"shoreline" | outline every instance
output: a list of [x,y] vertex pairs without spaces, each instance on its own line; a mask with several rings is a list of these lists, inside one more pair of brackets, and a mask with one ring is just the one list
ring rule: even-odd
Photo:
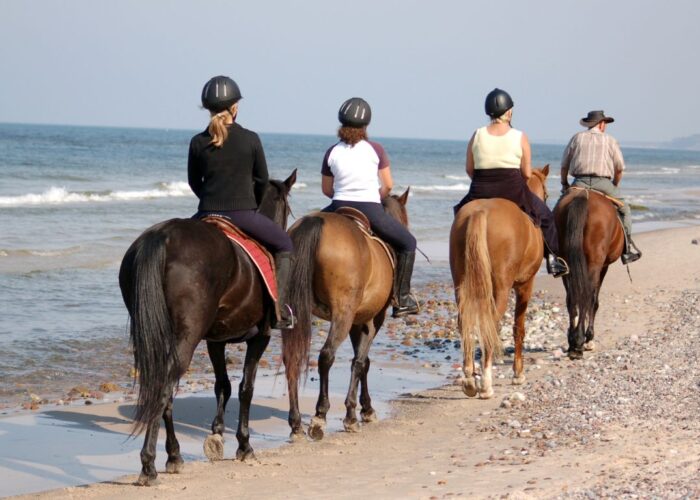
[[[492,460],[493,451],[492,434],[502,428],[502,423],[494,424],[488,423],[500,412],[499,407],[502,398],[520,390],[528,398],[533,397],[533,383],[548,377],[561,378],[576,372],[589,361],[579,364],[569,362],[556,351],[566,343],[563,331],[546,345],[539,346],[533,332],[528,328],[526,362],[529,383],[520,389],[509,386],[509,368],[506,364],[497,366],[496,387],[498,396],[490,401],[469,400],[464,397],[458,387],[449,385],[449,380],[454,374],[442,372],[442,383],[436,383],[433,389],[398,394],[385,412],[392,415],[376,424],[365,426],[360,434],[333,432],[321,443],[284,444],[283,438],[279,447],[264,450],[253,434],[251,441],[261,462],[251,465],[228,460],[221,463],[192,462],[198,446],[201,454],[201,436],[207,433],[214,409],[200,411],[198,424],[186,412],[180,413],[176,403],[175,417],[179,437],[193,436],[183,448],[186,453],[186,471],[176,476],[160,473],[162,485],[152,488],[134,488],[130,484],[135,476],[126,476],[114,481],[51,491],[38,496],[65,498],[116,498],[123,495],[170,498],[185,495],[178,493],[178,488],[187,488],[194,495],[192,487],[203,487],[199,475],[209,475],[237,490],[242,483],[250,498],[261,496],[263,491],[276,497],[288,493],[277,480],[271,481],[259,492],[256,488],[258,471],[263,478],[269,473],[274,473],[271,477],[285,476],[288,481],[296,478],[301,462],[312,463],[319,458],[331,461],[336,471],[346,482],[344,464],[340,458],[351,458],[359,452],[358,447],[371,457],[381,456],[383,460],[389,460],[386,478],[379,479],[369,471],[359,456],[355,457],[352,466],[372,475],[374,490],[368,485],[363,486],[366,496],[390,496],[428,497],[428,492],[443,493],[456,490],[441,487],[452,483],[458,476],[446,476],[443,480],[432,475],[416,476],[408,489],[401,489],[396,485],[406,483],[407,478],[392,480],[387,478],[403,470],[406,474],[414,465],[423,470],[430,450],[413,449],[401,442],[407,440],[417,445],[414,438],[408,439],[414,433],[426,433],[429,442],[433,433],[441,433],[444,442],[439,445],[441,449],[450,447],[451,440],[462,442],[468,436],[474,455],[464,455],[464,449],[454,445],[451,453],[443,458],[449,462],[446,467],[454,473],[463,469],[477,473],[487,465],[502,465],[503,459]],[[634,297],[659,296],[662,305],[674,300],[685,290],[697,290],[700,286],[700,273],[697,265],[700,246],[691,244],[691,240],[700,238],[700,228],[693,224],[689,227],[673,228],[639,233],[639,242],[645,255],[641,261],[630,266],[634,281],[630,284],[623,266],[613,265],[601,292],[601,307],[598,331],[603,347],[599,356],[606,356],[626,336],[635,335],[643,339],[642,331],[648,318],[644,315],[645,311],[633,303]],[[106,405],[84,406],[81,411],[68,407],[63,418],[58,415],[62,410],[52,412],[53,425],[82,426],[89,432],[99,437],[107,436],[118,437],[123,442],[128,421],[124,414]],[[560,282],[545,276],[538,276],[535,287],[545,303],[559,308],[559,320],[566,319],[563,289]],[[277,398],[277,408],[260,395],[264,392],[256,387],[256,395],[253,400],[253,411],[263,411],[271,421],[284,424],[284,433],[288,432],[286,425],[286,399],[283,394]],[[347,379],[347,362],[337,361],[330,379],[341,386],[332,405],[332,411],[343,413],[342,400]],[[132,454],[117,457],[121,473],[136,473],[140,467],[137,452],[143,442],[140,437],[132,442]],[[511,452],[503,456],[522,467],[524,456],[531,457],[531,451],[516,460],[518,446],[524,435],[510,436],[514,428],[506,421]],[[228,433],[226,457],[230,457],[235,451],[236,443],[231,433],[231,427],[236,420],[237,414],[234,395],[227,414]],[[565,484],[575,485],[573,478],[581,475],[581,470],[573,474],[570,468],[558,476],[552,471],[550,486]],[[52,463],[46,460],[34,466],[35,474],[46,474],[46,470],[57,470],[56,474],[66,474],[65,463]],[[290,493],[290,497],[301,497],[303,492],[322,495],[309,476],[301,488]],[[86,456],[81,456],[85,470],[106,468],[107,457],[114,454],[106,451],[97,464],[90,465]],[[315,394],[312,390],[310,395],[301,404],[305,424],[312,412]],[[251,419],[251,429],[260,436],[267,433],[259,422]],[[225,497],[225,489],[208,491],[206,497]],[[488,495],[513,491],[504,484],[497,487]],[[542,456],[548,468],[557,469],[556,460]],[[399,330],[387,328],[384,336],[398,338]],[[29,456],[20,460],[28,470],[33,462]],[[37,428],[36,423],[24,423],[30,434]],[[10,467],[8,484],[18,479]],[[529,487],[527,482],[521,484],[516,481],[524,495]],[[487,496],[478,486],[473,496]],[[70,443],[59,443],[58,449],[69,449]],[[161,442],[159,446],[159,459],[165,460]],[[196,400],[205,398],[194,395],[180,400]],[[69,463],[75,463],[77,457],[62,457]],[[394,456],[386,457],[386,450],[395,450]],[[377,374],[379,365],[374,365],[370,374]],[[277,379],[278,388],[284,385],[283,377]],[[426,326],[418,324],[409,327],[420,330]],[[555,452],[566,452],[566,448],[561,445]],[[213,391],[209,391],[209,399],[213,406]],[[329,413],[329,428],[335,418]],[[26,417],[36,417],[42,412],[30,414]],[[49,432],[44,438],[50,441],[52,437]],[[528,327],[532,326],[533,319],[529,317]],[[562,329],[560,320],[554,327]],[[474,435],[474,426],[481,429]],[[457,481],[466,488],[472,486]],[[550,494],[556,490],[543,489]],[[552,318],[544,315],[545,322]],[[457,355],[456,363],[460,362],[458,350]],[[199,406],[190,411],[202,410]],[[520,473],[508,477],[520,477]],[[613,302],[617,309],[611,310]],[[164,469],[158,461],[159,470]],[[514,465],[509,470],[516,472]],[[233,481],[222,481],[224,477]],[[53,450],[55,444],[47,447]],[[3,417],[0,424],[8,419]]]

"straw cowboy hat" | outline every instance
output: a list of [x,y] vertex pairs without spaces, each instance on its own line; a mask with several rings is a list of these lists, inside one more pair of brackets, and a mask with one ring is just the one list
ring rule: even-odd
[[590,128],[594,127],[599,123],[603,121],[606,123],[610,123],[614,122],[614,117],[606,117],[603,110],[595,110],[588,112],[587,117],[581,119],[580,124],[585,127]]

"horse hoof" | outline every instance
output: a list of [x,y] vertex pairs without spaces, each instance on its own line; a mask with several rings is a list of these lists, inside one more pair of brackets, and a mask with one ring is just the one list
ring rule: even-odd
[[353,419],[344,419],[343,423],[345,431],[348,432],[352,433],[356,433],[360,432],[360,426],[358,422],[355,418],[351,418]]
[[592,340],[587,342],[586,342],[583,347],[584,350],[587,351],[595,351],[596,346],[594,341]]
[[313,440],[318,441],[324,438],[324,434],[325,424],[325,420],[317,417],[313,417],[309,425],[308,434]]
[[302,428],[297,430],[290,433],[290,442],[292,443],[296,443],[304,441],[306,437],[306,435]]
[[249,460],[256,460],[252,447],[249,446],[245,448],[238,448],[236,455],[236,459],[242,462]]
[[210,461],[218,461],[223,460],[224,456],[224,440],[222,436],[218,434],[211,434],[205,439],[203,447],[205,454]]
[[472,398],[477,396],[478,392],[475,379],[472,377],[462,379],[462,390],[466,396]]
[[362,421],[365,423],[370,423],[378,421],[377,413],[373,410],[372,410],[365,412],[361,412]]
[[523,374],[522,374],[518,376],[514,376],[512,380],[512,385],[521,385],[525,383],[526,379],[525,375]]
[[569,350],[568,355],[569,359],[572,360],[579,360],[583,359],[583,353],[584,352],[580,351]]
[[135,484],[139,486],[154,486],[160,483],[157,474],[150,476],[142,472],[139,477]]
[[494,392],[493,388],[488,388],[488,390],[483,390],[479,392],[479,398],[482,399],[489,399],[493,397],[494,393]]
[[182,458],[174,460],[168,460],[166,463],[166,472],[171,474],[175,474],[179,473],[183,470],[184,466],[184,462]]

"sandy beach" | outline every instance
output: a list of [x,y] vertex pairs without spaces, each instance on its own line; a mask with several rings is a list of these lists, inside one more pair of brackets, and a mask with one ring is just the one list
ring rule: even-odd
[[[651,231],[635,238],[645,257],[630,267],[632,282],[621,264],[612,266],[601,292],[595,351],[575,363],[566,358],[564,290],[560,282],[540,275],[535,286],[547,315],[527,336],[542,337],[526,345],[526,385],[510,386],[510,354],[495,369],[495,398],[488,400],[466,399],[459,386],[448,383],[426,391],[406,393],[393,402],[379,422],[364,425],[360,433],[333,432],[320,442],[300,442],[262,450],[253,438],[257,460],[243,463],[230,459],[214,463],[195,461],[212,414],[197,398],[187,398],[176,406],[175,416],[187,466],[179,475],[164,474],[160,450],[160,484],[151,488],[134,487],[135,473],[105,482],[48,491],[21,498],[339,498],[559,498],[637,497],[688,498],[700,495],[700,399],[698,393],[700,366],[696,360],[700,326],[700,226]],[[110,453],[108,447],[122,445],[119,466],[125,471],[139,471],[138,454],[143,438],[125,442],[129,422],[123,405],[114,403],[52,412],[55,421],[70,422],[91,434],[60,450],[51,447],[51,432],[43,431],[44,443],[32,438],[33,423],[26,419],[21,425],[26,435],[12,446],[40,447],[45,454],[62,453],[79,465],[82,454]],[[265,433],[263,421],[286,420],[286,401],[281,390],[278,398],[254,399],[252,425],[256,432]],[[3,481],[31,481],[33,476],[65,473],[60,464],[40,465],[28,451],[22,471],[15,463]],[[302,400],[302,410],[308,415],[313,409],[313,397]],[[227,440],[227,458],[235,453],[235,439]],[[334,412],[342,410],[342,398],[332,402]],[[229,427],[237,406],[233,399]],[[507,317],[503,331],[511,328]]]

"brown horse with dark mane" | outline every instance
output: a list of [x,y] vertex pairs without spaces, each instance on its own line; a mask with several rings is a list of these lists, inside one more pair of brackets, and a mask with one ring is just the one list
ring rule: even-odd
[[[372,405],[367,383],[367,377],[370,365],[369,350],[375,335],[384,322],[386,311],[392,300],[393,274],[392,258],[382,243],[368,236],[354,220],[340,214],[319,212],[304,216],[289,229],[295,246],[296,257],[292,267],[290,301],[298,317],[293,336],[283,337],[285,348],[283,356],[288,382],[290,404],[289,421],[292,439],[304,436],[298,402],[298,381],[303,368],[307,366],[311,335],[311,314],[331,322],[327,338],[319,354],[318,365],[320,388],[315,414],[309,426],[309,436],[316,440],[323,438],[327,415],[330,405],[328,396],[329,374],[338,347],[350,335],[354,351],[349,389],[345,403],[347,411],[343,424],[346,431],[356,432],[360,429],[356,414],[358,386],[361,382],[360,404],[362,421],[367,422],[375,421],[377,417]],[[401,197],[392,195],[382,200],[385,211],[405,225],[408,224],[405,206],[409,194],[407,189]],[[300,342],[303,337],[305,344],[288,347],[289,342]]]
[[568,340],[568,354],[571,359],[582,359],[584,350],[593,350],[594,328],[595,317],[599,306],[599,293],[609,265],[619,258],[624,248],[624,232],[615,207],[611,201],[597,191],[570,188],[559,201],[554,212],[562,253],[569,265],[570,271],[569,275],[564,277],[564,282],[569,319]]
[[[187,370],[195,349],[201,340],[206,340],[216,377],[217,414],[212,425],[212,434],[222,436],[224,429],[223,414],[232,389],[226,371],[224,351],[226,343],[247,342],[247,348],[242,379],[239,389],[240,410],[237,434],[238,443],[237,458],[243,460],[254,454],[249,442],[249,414],[258,363],[270,339],[270,320],[274,305],[254,264],[243,250],[233,246],[226,236],[212,224],[192,219],[171,219],[147,229],[128,249],[121,264],[119,279],[122,295],[130,316],[130,334],[139,384],[139,392],[135,415],[134,432],[147,431],[141,454],[142,469],[138,482],[141,486],[153,484],[157,478],[155,463],[156,446],[161,417],[165,421],[167,458],[166,471],[172,473],[180,472],[183,464],[173,422],[173,395],[180,378]],[[284,182],[271,180],[266,187],[258,210],[285,228],[289,211],[287,196],[296,179],[296,171]]]
[[[502,346],[499,334],[499,323],[505,312],[511,287],[515,290],[516,299],[513,331],[515,348],[512,384],[524,384],[522,352],[525,333],[525,313],[533,289],[534,279],[543,259],[543,239],[541,231],[515,203],[499,198],[474,200],[463,206],[456,215],[450,234],[450,264],[456,297],[463,355],[464,378],[462,382],[463,392],[470,397],[489,398],[493,396],[492,379],[492,365],[495,357],[501,356]],[[527,184],[531,191],[541,199],[546,200],[545,181],[550,169],[548,165],[541,169],[533,169]],[[473,337],[478,339],[481,349],[481,377],[475,371]]]

